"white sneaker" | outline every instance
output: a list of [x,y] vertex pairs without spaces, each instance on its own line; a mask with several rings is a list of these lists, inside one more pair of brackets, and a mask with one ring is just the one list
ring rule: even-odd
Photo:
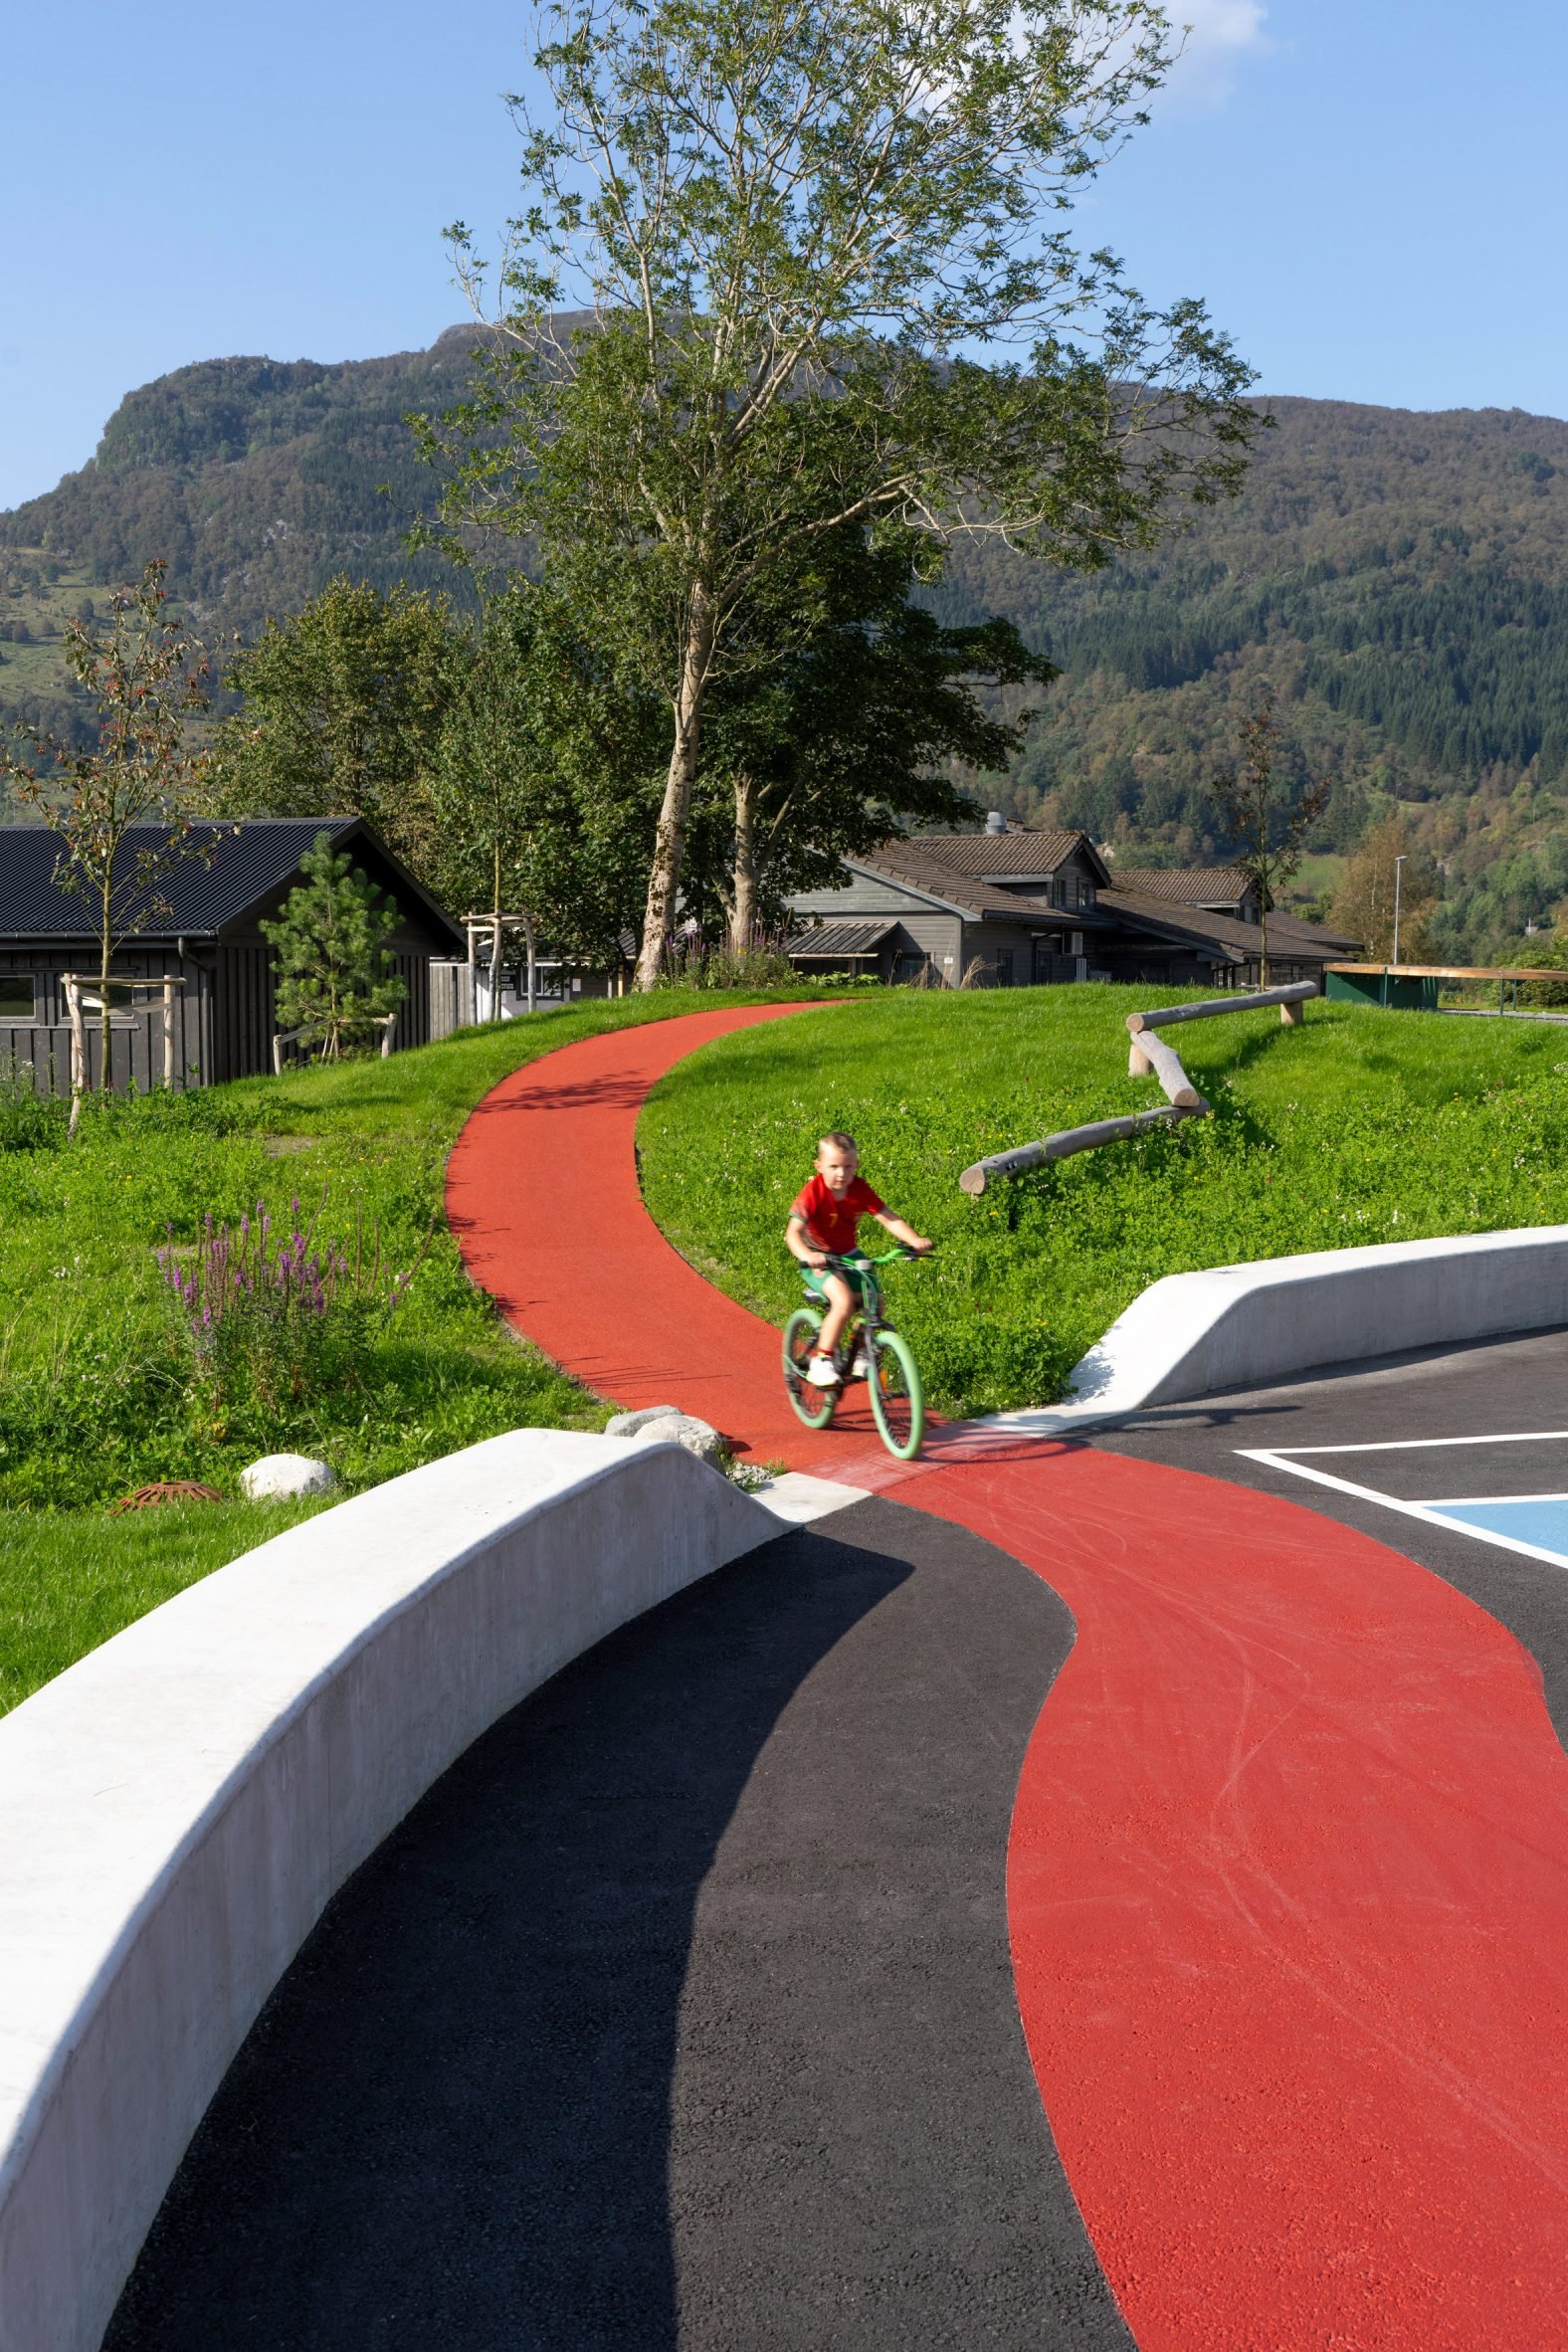
[[867,1378],[870,1369],[868,1355],[863,1347],[856,1351],[850,1370],[850,1378]]
[[825,1389],[840,1386],[840,1375],[836,1364],[831,1357],[816,1353],[810,1357],[806,1370],[806,1381],[812,1386]]

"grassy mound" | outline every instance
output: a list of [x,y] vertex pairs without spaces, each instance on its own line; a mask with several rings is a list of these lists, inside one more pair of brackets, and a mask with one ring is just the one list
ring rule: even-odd
[[[0,1090],[0,1710],[173,1591],[279,1531],[307,1507],[191,1504],[111,1516],[104,1506],[146,1481],[191,1477],[236,1497],[238,1471],[261,1453],[290,1450],[326,1458],[350,1492],[502,1431],[525,1426],[600,1428],[608,1410],[508,1332],[466,1276],[442,1215],[445,1160],[471,1107],[511,1070],[588,1034],[749,998],[663,993],[476,1032],[406,1055],[177,1095],[93,1105],[75,1142],[26,1095]],[[204,1371],[153,1253],[168,1242],[187,1264],[208,1218],[233,1227],[263,1200],[286,1228],[294,1198],[322,1241],[352,1248],[378,1228],[386,1273],[420,1266],[397,1311],[349,1321],[336,1348],[299,1362]]]
[[1082,1122],[1160,1103],[1156,1081],[1126,1078],[1126,1012],[1177,998],[1147,989],[1084,988],[968,994],[893,992],[709,1045],[663,1079],[645,1110],[639,1135],[645,1198],[672,1241],[736,1299],[780,1320],[798,1293],[780,1238],[791,1199],[809,1172],[816,1135],[831,1125],[856,1133],[871,1183],[941,1250],[926,1266],[890,1269],[889,1305],[915,1348],[934,1404],[956,1414],[1038,1404],[1061,1396],[1070,1369],[1143,1287],[1167,1274],[1302,1252],[1568,1220],[1568,1036],[1557,1026],[1470,1021],[1311,1003],[1301,1030],[1283,1030],[1271,1012],[1220,1018],[1178,1032],[1174,1041],[1215,1115],[1068,1160],[971,1201],[957,1191],[959,1170],[982,1155]]

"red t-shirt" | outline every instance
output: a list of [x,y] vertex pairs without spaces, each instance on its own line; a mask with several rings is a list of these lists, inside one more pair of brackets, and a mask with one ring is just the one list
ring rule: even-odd
[[820,1173],[814,1173],[793,1204],[794,1212],[803,1217],[819,1246],[832,1255],[846,1255],[855,1248],[861,1216],[882,1212],[884,1203],[859,1174],[853,1179],[842,1196],[834,1193]]

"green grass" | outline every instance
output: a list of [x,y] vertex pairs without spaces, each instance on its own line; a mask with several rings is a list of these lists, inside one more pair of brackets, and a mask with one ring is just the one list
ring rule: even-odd
[[797,1293],[780,1238],[791,1198],[809,1173],[816,1135],[830,1125],[856,1132],[871,1183],[941,1248],[927,1265],[889,1268],[889,1307],[915,1347],[933,1403],[952,1413],[1044,1403],[1062,1394],[1071,1367],[1145,1286],[1167,1274],[1298,1252],[1568,1220],[1568,1038],[1546,1025],[1482,1023],[1314,1003],[1297,1031],[1263,1013],[1222,1018],[1175,1033],[1179,1051],[1216,1114],[1073,1158],[970,1201],[957,1190],[959,1170],[982,1155],[1082,1122],[1161,1102],[1155,1080],[1127,1078],[1125,1013],[1175,994],[1100,987],[964,994],[894,992],[719,1041],[671,1072],[645,1107],[639,1137],[645,1198],[672,1241],[735,1298],[780,1320]]
[[[0,1151],[0,1698],[5,1705],[170,1593],[274,1532],[284,1519],[238,1502],[111,1515],[105,1506],[145,1481],[188,1476],[236,1496],[238,1471],[260,1454],[291,1449],[324,1457],[350,1492],[516,1426],[600,1428],[609,1410],[510,1333],[468,1279],[442,1217],[444,1163],[469,1110],[504,1075],[542,1054],[601,1031],[751,999],[669,994],[582,1006],[535,1022],[467,1033],[423,1051],[191,1093],[111,1104],[87,1120],[76,1142]],[[152,1254],[170,1225],[177,1245],[192,1243],[206,1213],[232,1223],[262,1199],[282,1213],[294,1194],[310,1209],[324,1195],[320,1233],[345,1241],[357,1214],[379,1224],[389,1267],[410,1267],[435,1215],[435,1233],[405,1304],[341,1386],[279,1412],[251,1403],[216,1409],[194,1371]]]
[[3,1512],[0,1520],[0,1713],[134,1620],[215,1569],[324,1506],[317,1500],[288,1503],[168,1505],[113,1517],[94,1512]]

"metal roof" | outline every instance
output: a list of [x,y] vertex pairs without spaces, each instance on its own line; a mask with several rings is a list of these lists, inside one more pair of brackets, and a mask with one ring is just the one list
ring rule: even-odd
[[[340,817],[196,822],[185,838],[185,849],[144,887],[133,890],[117,913],[116,932],[146,939],[213,938],[230,929],[295,874],[301,857],[323,830],[337,847],[359,838],[388,871],[405,916],[417,908],[452,938],[455,952],[464,952],[463,938],[434,899],[385,849],[361,818]],[[60,837],[45,827],[0,827],[0,938],[84,940],[96,935],[93,913],[86,896],[61,886],[56,878],[65,857]],[[129,827],[115,875],[133,883],[139,857],[159,851],[169,838],[167,827],[149,824]]]
[[795,932],[788,940],[786,952],[790,957],[805,960],[854,958],[871,954],[898,926],[896,917],[877,920],[829,922]]

